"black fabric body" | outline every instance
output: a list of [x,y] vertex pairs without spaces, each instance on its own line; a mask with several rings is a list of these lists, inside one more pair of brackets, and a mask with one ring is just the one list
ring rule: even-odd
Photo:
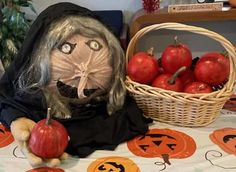
[[[70,138],[69,144],[66,151],[71,154],[81,157],[85,157],[98,149],[107,149],[112,150],[119,144],[132,138],[140,134],[144,134],[148,129],[148,123],[151,122],[142,116],[142,112],[131,98],[127,96],[125,103],[122,109],[110,116],[106,113],[106,102],[102,102],[94,104],[78,105],[71,105],[72,117],[69,119],[59,120],[67,128]],[[0,122],[9,128],[12,121],[20,117],[28,117],[36,122],[46,117],[47,109],[46,99],[41,91],[36,90],[32,93],[27,93],[23,92],[19,93],[15,87],[16,81],[24,68],[28,65],[33,48],[33,47],[37,45],[44,31],[47,30],[51,22],[61,17],[69,15],[77,15],[91,17],[99,20],[97,16],[94,13],[87,9],[70,3],[59,3],[49,7],[39,15],[32,25],[24,42],[21,49],[15,59],[0,80]]]

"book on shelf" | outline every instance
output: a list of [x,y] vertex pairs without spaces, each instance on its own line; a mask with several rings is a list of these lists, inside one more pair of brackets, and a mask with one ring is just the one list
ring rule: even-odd
[[211,11],[222,11],[223,7],[223,2],[217,2],[215,3],[201,3],[197,4],[199,3],[193,4],[176,4],[168,5],[168,12],[171,13],[189,12],[194,12]]

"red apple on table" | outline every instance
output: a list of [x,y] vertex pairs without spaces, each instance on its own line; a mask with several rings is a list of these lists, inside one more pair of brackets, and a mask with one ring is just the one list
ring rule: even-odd
[[27,172],[66,172],[62,169],[58,168],[44,167],[38,167],[40,168],[36,168],[26,171]]
[[37,123],[36,124],[32,130],[31,133],[29,140],[29,147],[32,152],[33,153],[38,156],[44,158],[59,158],[64,152],[68,144],[68,135],[67,131],[62,124],[55,120],[51,119],[50,114],[50,109],[48,110],[47,119],[42,120]]

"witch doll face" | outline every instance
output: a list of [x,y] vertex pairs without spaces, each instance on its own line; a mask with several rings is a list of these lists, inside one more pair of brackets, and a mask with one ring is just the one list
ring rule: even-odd
[[[58,81],[67,86],[63,88],[70,88],[71,92],[66,89],[59,89],[60,93],[64,96],[71,97],[76,97],[81,98],[85,97],[84,90],[93,90],[100,89],[105,90],[108,88],[111,77],[112,72],[111,61],[107,44],[99,37],[92,38],[80,35],[81,34],[74,34],[71,36],[62,43],[52,50],[50,55],[51,57],[51,78],[50,87],[56,87]],[[76,94],[77,95],[71,95]]]

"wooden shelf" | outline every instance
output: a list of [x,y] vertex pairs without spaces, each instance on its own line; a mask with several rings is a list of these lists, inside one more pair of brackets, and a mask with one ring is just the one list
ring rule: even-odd
[[165,9],[161,9],[154,13],[148,13],[146,12],[142,9],[136,12],[131,22],[130,29],[130,35],[131,37],[143,27],[152,24],[156,23],[171,22],[186,22],[207,21],[221,21],[232,20],[236,20],[236,9],[231,9],[227,11],[218,11],[198,12],[194,12],[174,13],[168,13],[167,8],[163,8]]

